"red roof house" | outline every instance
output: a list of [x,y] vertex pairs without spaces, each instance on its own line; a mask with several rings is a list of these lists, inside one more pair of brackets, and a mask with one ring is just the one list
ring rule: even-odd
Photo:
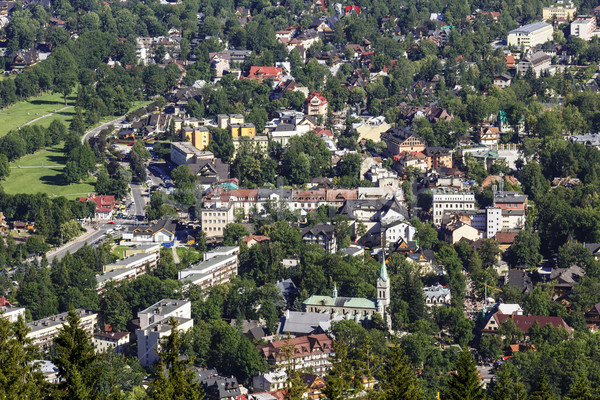
[[250,79],[257,80],[262,83],[264,79],[272,78],[276,81],[280,80],[283,73],[281,68],[276,67],[260,66],[251,66],[249,74],[245,79]]
[[112,195],[104,195],[100,196],[96,195],[91,195],[86,198],[79,198],[79,201],[82,202],[90,201],[96,203],[96,218],[103,219],[107,219],[111,216],[116,204],[115,197]]

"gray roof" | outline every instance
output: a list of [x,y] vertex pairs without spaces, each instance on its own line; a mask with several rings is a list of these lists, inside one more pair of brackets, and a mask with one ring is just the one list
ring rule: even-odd
[[[64,312],[53,316],[48,317],[38,320],[27,323],[27,327],[30,329],[29,335],[37,331],[45,329],[49,327],[60,326],[67,323],[68,312]],[[82,309],[75,309],[74,311],[82,318],[89,315],[98,314],[94,311]]]
[[516,29],[510,31],[509,34],[530,34],[538,30],[552,25],[544,22],[535,22],[537,23],[528,24],[520,27]]
[[[163,332],[167,332],[172,329],[172,325],[170,324],[171,318],[166,318],[159,321],[149,325],[143,329],[144,331]],[[172,317],[177,324],[178,327],[185,323],[192,320],[188,318],[176,317]]]
[[96,276],[96,280],[98,284],[115,279],[117,276],[130,274],[129,273],[136,270],[136,268],[127,268],[125,269],[114,269],[108,272],[105,272]]
[[333,225],[329,224],[318,224],[313,227],[307,227],[303,229],[301,233],[302,237],[308,234],[311,234],[315,236],[326,236],[329,238],[333,238],[335,229]]
[[242,395],[236,377],[224,377],[219,374],[216,369],[205,369],[197,372],[197,377],[200,382],[205,388],[210,398],[224,399],[235,398]]
[[259,188],[257,194],[257,198],[260,200],[268,199],[271,195],[276,194],[281,199],[291,199],[292,195],[292,189],[277,189]]
[[189,302],[185,300],[163,299],[144,310],[139,312],[139,314],[154,314],[165,315],[170,313],[179,308]]
[[317,329],[321,323],[328,321],[330,317],[329,313],[308,312],[286,311],[286,316],[281,318],[281,324],[280,333],[283,334],[288,332],[291,333],[304,334],[308,335]]
[[157,257],[155,253],[136,253],[128,257],[121,259],[109,264],[110,265],[123,266],[130,265],[128,264],[139,262],[147,258],[153,258]]

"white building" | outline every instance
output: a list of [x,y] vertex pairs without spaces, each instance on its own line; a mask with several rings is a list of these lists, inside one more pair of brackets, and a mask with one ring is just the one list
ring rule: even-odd
[[596,31],[596,16],[583,15],[585,16],[579,16],[571,23],[570,28],[570,34],[581,39],[588,41],[594,36],[598,36],[598,33]]
[[172,142],[170,147],[171,151],[171,161],[177,165],[188,164],[194,164],[201,160],[210,160],[214,159],[214,154],[209,151],[202,151],[197,148],[190,142]]
[[527,47],[533,47],[544,43],[552,39],[553,30],[552,25],[544,22],[537,22],[531,24],[525,25],[513,30],[508,33],[507,42],[508,46]]
[[94,336],[93,342],[97,353],[104,353],[109,349],[113,349],[117,353],[123,353],[130,342],[130,332],[110,332],[108,333],[96,333]]
[[138,275],[143,274],[148,268],[152,269],[156,267],[158,262],[159,256],[160,253],[137,253],[122,259],[110,264],[103,266],[103,272],[109,272],[116,269],[136,269]]
[[425,301],[427,306],[436,306],[449,305],[451,302],[451,296],[450,289],[443,286],[439,284],[428,287],[423,288],[424,291]]
[[382,239],[383,247],[386,248],[402,239],[406,243],[413,240],[416,233],[416,228],[415,228],[407,222],[403,221],[397,221],[383,228],[383,235]]
[[548,71],[550,71],[551,65],[551,57],[543,52],[540,51],[525,57],[520,60],[517,65],[517,70],[521,75],[525,75],[528,71],[531,68],[535,76],[540,76],[541,73]]
[[177,329],[184,332],[193,327],[193,321],[191,318],[191,301],[164,299],[137,314],[140,320],[140,328],[136,330],[138,353],[138,358],[142,366],[147,367],[153,365],[159,358],[160,344],[162,339],[171,334],[172,328],[170,322],[172,317],[177,324]]
[[11,303],[7,301],[5,297],[0,297],[0,316],[7,318],[11,322],[15,322],[18,318],[21,314],[25,319],[25,308],[21,307],[14,307]]
[[[27,338],[32,340],[32,344],[44,350],[48,350],[54,339],[59,334],[61,329],[67,322],[68,313],[66,312],[60,314],[34,321],[27,324],[29,331]],[[90,310],[78,309],[73,310],[79,315],[80,319],[79,327],[86,331],[90,338],[96,329],[98,321],[98,313]]]
[[204,254],[204,260],[178,272],[178,280],[187,285],[191,284],[200,286],[204,289],[215,285],[229,282],[232,276],[237,275],[239,246],[229,246],[227,247],[220,247]]
[[440,226],[444,213],[447,211],[453,212],[458,211],[471,211],[475,210],[475,198],[473,192],[461,192],[446,188],[436,188],[432,190],[433,192],[433,221],[436,226]]

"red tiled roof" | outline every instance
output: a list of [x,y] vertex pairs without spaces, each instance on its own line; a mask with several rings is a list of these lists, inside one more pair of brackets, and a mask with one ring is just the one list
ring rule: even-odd
[[497,232],[495,236],[496,239],[498,243],[503,244],[512,244],[514,241],[517,234],[516,232]]
[[96,203],[96,212],[111,212],[115,205],[115,197],[112,195],[96,196],[98,195],[92,195],[85,198],[79,198],[79,202],[91,201]]
[[247,78],[252,79],[262,79],[272,77],[279,77],[282,73],[282,69],[277,67],[259,66],[252,66],[250,70],[249,74]]
[[555,327],[561,326],[569,331],[573,330],[566,323],[562,318],[558,317],[537,316],[525,315],[508,315],[497,312],[492,316],[496,319],[498,325],[501,325],[504,320],[508,319],[512,319],[517,327],[524,333],[528,333],[532,326],[537,322],[541,328],[549,324]]
[[251,235],[244,237],[242,240],[246,243],[251,242],[249,241],[254,240],[258,242],[261,242],[270,240],[270,237],[265,236],[261,235]]
[[258,350],[267,358],[272,357],[276,359],[281,359],[283,355],[282,353],[286,347],[290,345],[294,347],[293,354],[293,358],[308,356],[312,354],[318,354],[329,353],[333,351],[332,344],[332,340],[325,334],[318,334],[314,335],[311,335],[276,341],[272,342],[267,345],[259,345]]
[[323,103],[327,103],[327,99],[321,94],[317,92],[311,92],[307,98],[306,101],[309,102],[314,98],[316,97],[317,98]]

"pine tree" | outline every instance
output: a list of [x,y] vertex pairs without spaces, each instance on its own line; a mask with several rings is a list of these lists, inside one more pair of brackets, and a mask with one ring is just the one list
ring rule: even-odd
[[349,345],[347,340],[342,337],[338,337],[335,341],[333,346],[334,354],[331,361],[332,366],[326,378],[326,385],[322,392],[327,400],[346,400],[352,392],[362,389],[361,375],[354,373],[352,366],[352,360],[349,359]]
[[[286,361],[286,392],[284,396],[284,400],[301,400],[304,398],[304,394],[306,390],[306,386],[301,376],[302,372],[298,370],[293,356],[294,352],[294,344],[289,342],[282,347],[283,355]],[[288,335],[288,340],[291,339]]]
[[485,394],[482,388],[482,384],[479,378],[479,375],[470,353],[466,348],[461,353],[456,365],[456,372],[453,373],[447,384],[447,398],[451,400],[476,400],[485,399]]
[[553,400],[554,396],[550,387],[546,374],[542,373],[539,377],[536,391],[533,392],[530,400]]
[[381,383],[383,393],[382,400],[419,400],[424,398],[420,388],[415,374],[412,370],[408,359],[399,346],[391,349],[387,358]]
[[26,336],[28,331],[22,316],[19,317],[17,321],[11,322],[0,315],[0,399],[12,400],[23,399],[43,398],[47,385],[41,372],[35,370],[32,364],[34,360],[34,350],[30,340]]
[[96,398],[93,388],[95,384],[101,375],[100,369],[94,365],[97,358],[92,344],[90,343],[88,335],[83,329],[79,327],[80,321],[79,315],[72,309],[68,312],[67,323],[61,329],[59,334],[54,342],[55,345],[56,355],[53,361],[58,368],[58,374],[61,381],[59,387],[62,391],[60,397],[71,400],[84,400]]
[[190,359],[180,359],[180,349],[184,341],[183,333],[177,329],[177,323],[172,317],[170,321],[171,328],[171,332],[162,345],[157,377],[151,381],[150,387],[148,391],[148,397],[154,400],[185,400],[189,399],[200,400],[204,400],[204,392],[200,384],[195,378],[195,374],[189,370],[194,361]]

